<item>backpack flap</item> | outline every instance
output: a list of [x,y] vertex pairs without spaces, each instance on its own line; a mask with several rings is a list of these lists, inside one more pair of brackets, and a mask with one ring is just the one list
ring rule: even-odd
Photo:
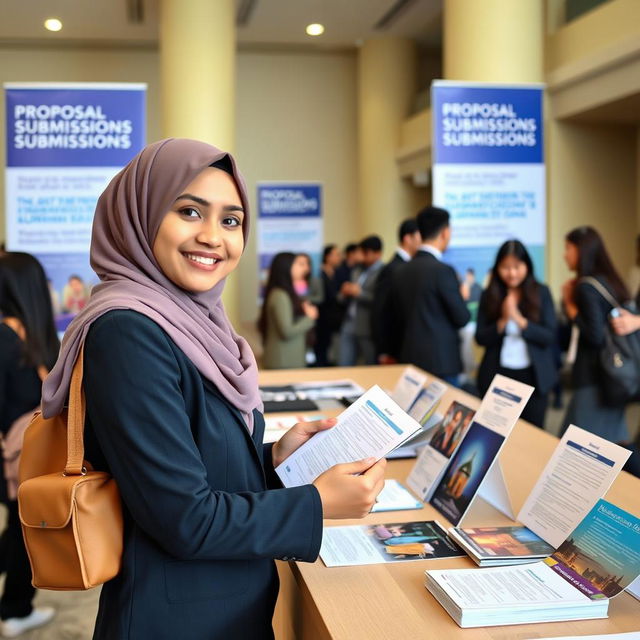
[[35,477],[25,481],[20,485],[18,491],[20,520],[25,527],[48,529],[61,529],[67,527],[72,514],[75,490],[78,483],[85,479],[82,475],[66,476],[59,472],[41,476]]

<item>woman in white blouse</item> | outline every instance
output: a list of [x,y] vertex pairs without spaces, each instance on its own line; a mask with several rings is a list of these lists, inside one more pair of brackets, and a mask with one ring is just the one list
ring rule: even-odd
[[535,279],[532,261],[524,245],[519,240],[509,240],[502,245],[498,251],[488,287],[481,296],[477,321],[476,342],[486,348],[478,373],[478,386],[481,393],[485,394],[496,372],[535,387],[535,391],[524,410],[522,417],[536,426],[543,427],[549,392],[556,382],[558,374],[554,354],[554,347],[556,340],[556,317],[552,298],[548,288]]

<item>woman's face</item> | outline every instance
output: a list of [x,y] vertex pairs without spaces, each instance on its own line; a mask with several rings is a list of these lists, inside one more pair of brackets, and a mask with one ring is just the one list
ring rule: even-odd
[[567,267],[572,271],[576,271],[578,268],[579,251],[577,245],[574,244],[568,241],[565,241],[565,248],[564,257]]
[[293,281],[300,280],[304,279],[309,272],[309,266],[308,261],[306,257],[301,255],[297,255],[292,263],[291,272],[291,276]]
[[508,255],[503,258],[498,265],[497,271],[500,278],[508,288],[516,288],[520,286],[527,276],[528,272],[526,263],[512,255]]
[[233,178],[225,172],[209,166],[201,172],[183,191],[175,200],[170,210],[164,216],[153,245],[153,253],[163,273],[177,286],[189,292],[200,293],[208,291],[235,269],[242,253],[244,243],[242,228],[244,213],[241,200]]

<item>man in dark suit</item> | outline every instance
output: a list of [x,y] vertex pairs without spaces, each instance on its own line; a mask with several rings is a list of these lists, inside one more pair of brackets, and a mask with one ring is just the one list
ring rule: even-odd
[[391,295],[392,276],[399,266],[407,263],[413,258],[421,244],[421,238],[415,218],[411,218],[402,222],[398,230],[399,244],[392,259],[382,268],[376,281],[372,313],[372,333],[376,349],[378,364],[391,364],[397,362],[390,354],[398,352],[398,334],[393,331],[392,322],[393,315]]
[[371,333],[371,316],[376,280],[383,265],[381,258],[383,246],[381,238],[375,235],[371,235],[362,240],[359,246],[362,251],[362,267],[355,269],[350,282],[346,282],[341,286],[339,299],[345,300],[348,304],[346,314],[340,331],[339,366],[355,366],[360,358],[365,365],[376,364],[375,349]]
[[461,293],[461,287],[454,269],[442,262],[442,255],[450,242],[451,232],[448,212],[444,209],[428,206],[418,213],[417,222],[422,242],[414,260],[396,269],[392,281],[392,289],[395,331],[399,331],[402,337],[399,355],[400,361],[413,364],[455,385],[458,381],[462,366],[458,331],[470,321],[470,314]]

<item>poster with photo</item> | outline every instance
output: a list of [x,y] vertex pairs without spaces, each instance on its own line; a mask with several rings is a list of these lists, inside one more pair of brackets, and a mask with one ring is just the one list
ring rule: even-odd
[[434,492],[431,502],[454,524],[458,523],[475,495],[482,481],[487,473],[504,441],[503,436],[477,423],[473,422],[463,442],[451,461],[440,483]]

